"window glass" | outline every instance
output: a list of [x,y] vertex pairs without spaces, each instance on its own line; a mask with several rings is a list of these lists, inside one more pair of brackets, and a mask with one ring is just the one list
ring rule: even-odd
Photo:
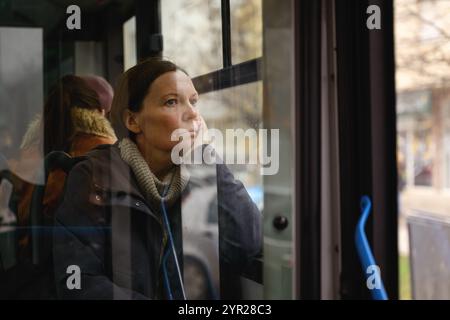
[[[111,127],[108,105],[115,96],[115,105],[131,109],[131,104],[147,95],[148,85],[139,86],[137,82],[118,85],[123,72],[136,64],[136,20],[129,15],[135,11],[135,1],[119,1],[114,7],[103,1],[79,3],[81,30],[67,30],[65,18],[76,19],[77,11],[68,16],[67,6],[57,1],[46,1],[41,7],[39,2],[28,0],[17,5],[6,2],[0,33],[0,97],[1,167],[17,168],[15,161],[27,160],[32,176],[42,180],[3,181],[0,185],[0,278],[9,282],[0,284],[0,296],[15,299],[134,299],[139,298],[166,299],[183,297],[183,288],[188,299],[247,298],[292,298],[292,244],[293,208],[291,198],[293,179],[291,114],[293,103],[292,59],[283,59],[293,54],[291,10],[292,2],[266,1],[271,12],[267,40],[276,45],[262,55],[262,1],[231,1],[231,26],[235,63],[263,56],[265,75],[258,74],[260,63],[248,64],[242,69],[223,70],[221,0],[182,0],[160,1],[164,49],[163,56],[186,70],[192,78],[215,71],[214,80],[219,82],[218,87],[232,87],[202,94],[197,105],[209,128],[223,133],[223,141],[213,141],[226,166],[207,165],[199,170],[191,169],[188,179],[179,167],[166,162],[154,171],[146,154],[137,155],[141,150]],[[169,161],[166,156],[172,146],[167,127],[180,125],[179,114],[196,114],[174,111],[174,105],[195,104],[189,81],[172,82],[173,77],[165,77],[164,89],[179,90],[179,84],[188,84],[184,91],[157,97],[148,105],[157,108],[158,112],[145,108],[130,114],[130,125],[138,125],[141,135],[149,145],[157,140],[157,162]],[[59,155],[50,162],[46,181],[37,159],[22,153],[21,142],[35,135],[41,145],[33,145],[32,151],[41,151],[47,155]],[[280,213],[289,221],[280,231],[273,222]],[[31,135],[27,135],[35,117],[41,115],[40,119]],[[198,122],[188,123],[192,133],[198,127]],[[62,155],[86,156],[75,161]],[[38,274],[26,272],[37,267],[44,272]],[[195,117],[182,119],[183,125]],[[163,102],[170,95],[178,97]],[[35,28],[14,25],[41,26]]]
[[186,70],[191,77],[211,72],[223,67],[222,50],[221,5],[220,0],[172,0],[170,1],[161,1],[161,16],[164,46],[163,56],[166,58],[175,62]]
[[230,2],[230,8],[231,14],[230,18],[231,28],[231,41],[232,63],[237,64],[241,62],[257,58],[262,56],[262,0],[234,0]]
[[[448,268],[438,268],[449,259],[448,248],[442,244],[443,238],[448,240],[449,224],[444,221],[450,217],[449,175],[450,169],[449,145],[450,97],[450,39],[448,31],[450,27],[450,2],[439,0],[395,0],[395,10],[396,85],[397,91],[397,121],[398,147],[397,151],[399,190],[399,208],[400,298],[405,299],[450,299]],[[440,278],[439,282],[431,284],[436,278]]]
[[[23,139],[30,123],[36,116],[42,114],[43,92],[43,33],[41,28],[0,28],[0,135],[0,157],[9,160],[10,168],[23,179],[31,183],[43,183],[43,181],[36,181],[36,176],[32,173],[42,155],[37,150],[36,158],[27,160],[20,157]],[[38,135],[42,132],[38,126],[33,134]]]
[[136,17],[134,16],[124,23],[123,28],[123,37],[124,59],[124,70],[127,70],[132,67],[137,63],[136,46]]
[[[226,131],[229,130],[241,129],[245,131],[249,129],[257,135],[252,137],[259,137],[259,129],[263,129],[262,116],[262,81],[252,83],[201,95],[199,102],[199,110],[210,128],[218,129],[223,133],[224,139],[223,149],[218,151],[226,157],[230,157],[234,147],[236,160],[240,156],[246,159],[247,164],[240,165],[236,164],[229,165],[236,177],[242,181],[247,189],[254,188],[255,198],[262,185],[262,178],[260,174],[260,164],[250,164],[249,154],[254,151],[252,145],[258,147],[256,140],[252,141],[248,138],[244,139],[236,139],[237,144],[233,145],[234,142],[226,138]],[[256,200],[262,203],[262,199]]]

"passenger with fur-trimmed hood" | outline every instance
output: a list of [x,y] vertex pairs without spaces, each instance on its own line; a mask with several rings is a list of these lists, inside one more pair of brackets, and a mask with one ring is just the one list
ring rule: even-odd
[[[37,165],[44,155],[55,150],[64,151],[74,157],[81,156],[97,146],[104,144],[112,144],[116,142],[117,138],[105,114],[109,112],[111,99],[105,98],[108,94],[112,95],[112,89],[104,79],[100,82],[99,77],[91,76],[85,78],[72,75],[68,75],[63,77],[51,91],[44,106],[43,115],[44,122],[41,115],[36,116],[30,124],[27,131],[22,140],[20,157],[12,169],[16,172],[22,172],[21,177],[28,182],[34,181],[37,173]],[[66,175],[62,170],[54,170],[49,175],[46,186],[43,206],[44,210],[44,216],[51,221],[64,187]],[[18,226],[28,226],[31,202],[34,187],[33,183],[24,183],[20,191],[20,197],[18,207]],[[21,261],[26,261],[30,259],[31,253],[29,242],[29,235],[25,234],[19,240],[19,256]],[[28,293],[22,288],[22,292],[17,294],[37,298],[32,290]],[[93,80],[97,85],[92,86]]]

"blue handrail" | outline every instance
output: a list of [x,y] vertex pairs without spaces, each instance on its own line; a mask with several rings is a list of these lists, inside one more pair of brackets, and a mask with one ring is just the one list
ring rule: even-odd
[[[369,270],[374,270],[375,272],[379,272],[379,268],[377,266],[374,258],[364,230],[366,222],[370,213],[371,207],[371,199],[367,196],[363,196],[360,201],[361,211],[361,216],[358,222],[355,234],[355,241],[357,250],[363,269],[363,273],[368,276]],[[388,298],[383,283],[381,279],[381,274],[376,274],[378,285],[371,289],[370,289],[373,300],[387,300]],[[375,269],[369,269],[370,267]]]

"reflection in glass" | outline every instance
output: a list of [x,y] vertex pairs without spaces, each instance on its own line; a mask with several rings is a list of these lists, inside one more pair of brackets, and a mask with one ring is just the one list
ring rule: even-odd
[[[219,222],[218,209],[219,201],[217,193],[217,179],[215,169],[203,166],[198,167],[190,166],[192,189],[183,202],[182,208],[183,220],[184,280],[187,297],[191,299],[214,299],[220,297],[221,287],[219,261]],[[224,138],[226,129],[253,129],[258,130],[262,125],[262,82],[256,82],[201,95],[198,104],[199,111],[205,119],[209,129],[217,129],[223,132]],[[249,195],[262,213],[263,207],[263,197],[262,178],[257,164],[247,164],[239,165],[227,164],[228,168],[232,171],[235,177],[243,183]],[[235,279],[230,279],[224,289],[227,295],[239,298],[241,289],[249,291],[248,296],[254,296],[260,291],[251,280],[243,281],[240,277],[237,283]],[[234,148],[237,153],[243,153],[246,160],[250,149],[246,145],[247,141],[241,140],[241,144],[233,145],[233,141],[226,141],[225,149]],[[230,293],[230,284],[237,292]]]
[[26,160],[18,162],[21,142],[29,124],[37,114],[42,113],[43,97],[43,44],[42,40],[43,34],[42,29],[34,28],[0,28],[0,115],[0,154],[9,161],[10,168],[23,179],[32,183],[38,182],[34,174],[36,165],[36,159],[30,163]]
[[189,191],[189,195],[183,199],[182,206],[183,240],[184,268],[184,284],[188,300],[208,299],[216,299],[220,297],[220,279],[219,256],[219,223],[217,205],[217,178],[214,168],[203,167],[191,167],[190,171],[192,187]]
[[[218,129],[223,132],[225,142],[224,146],[225,150],[218,150],[226,156],[225,152],[231,150],[234,146],[237,154],[236,159],[242,152],[245,159],[249,159],[250,148],[250,144],[249,140],[236,140],[240,145],[233,146],[234,141],[228,141],[225,137],[225,131],[228,129],[236,129],[240,128],[244,130],[251,129],[259,130],[263,128],[262,117],[262,89],[263,91],[262,81],[247,84],[201,95],[199,102],[199,109],[208,125],[208,127]],[[243,182],[247,189],[251,188],[262,189],[262,178],[260,174],[260,165],[248,164],[242,165],[228,165],[235,177]]]

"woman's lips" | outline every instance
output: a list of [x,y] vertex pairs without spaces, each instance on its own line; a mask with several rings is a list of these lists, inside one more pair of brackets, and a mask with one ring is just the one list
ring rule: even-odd
[[188,129],[189,133],[193,134],[197,134],[200,128],[200,125],[194,124],[194,128],[190,130],[189,131]]
[[194,131],[197,132],[198,132],[200,128],[200,124],[198,123],[194,123]]

